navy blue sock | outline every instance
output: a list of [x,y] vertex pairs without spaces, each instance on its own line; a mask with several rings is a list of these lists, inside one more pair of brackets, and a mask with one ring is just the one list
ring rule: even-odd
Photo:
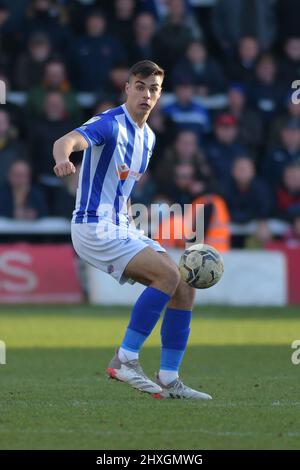
[[142,293],[133,307],[131,318],[124,338],[121,347],[126,350],[133,352],[138,352],[144,342],[150,334],[158,321],[162,311],[170,299],[169,295],[153,287],[147,287]]
[[192,313],[190,310],[186,310],[167,308],[162,324],[161,329],[162,350],[161,357],[161,363],[160,370],[174,371],[178,371],[186,349],[190,331],[190,325]]

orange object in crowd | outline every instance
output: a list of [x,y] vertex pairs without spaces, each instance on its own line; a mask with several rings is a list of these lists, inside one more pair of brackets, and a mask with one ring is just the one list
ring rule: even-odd
[[[188,229],[192,227],[195,220],[197,205],[213,204],[212,214],[204,242],[214,247],[219,251],[224,253],[230,249],[230,229],[229,225],[230,219],[229,213],[225,201],[218,195],[211,194],[198,197],[192,203],[188,211],[182,216],[171,213],[170,217],[164,218],[160,224],[155,238],[160,244],[166,248],[184,248],[186,244],[186,239],[183,235],[187,235]],[[201,241],[197,240],[195,243],[200,243]]]

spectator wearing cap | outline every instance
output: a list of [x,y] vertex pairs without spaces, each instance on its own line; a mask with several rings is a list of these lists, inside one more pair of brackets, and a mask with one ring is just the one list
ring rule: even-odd
[[208,56],[207,50],[203,42],[204,41],[193,40],[188,46],[184,57],[174,68],[172,77],[174,86],[178,82],[187,77],[195,84],[195,88],[196,94],[204,96],[224,92],[226,88],[226,80],[221,66],[217,62],[216,60]]
[[193,84],[188,77],[180,79],[182,80],[175,85],[175,101],[172,103],[162,108],[162,112],[171,124],[171,131],[177,132],[181,130],[190,130],[195,132],[198,136],[200,143],[203,139],[204,135],[210,131],[210,118],[209,113],[206,107],[196,101],[194,97],[194,93],[195,89]]
[[32,184],[32,178],[30,165],[27,161],[18,159],[12,163],[9,169],[7,177],[7,182],[0,188],[0,216],[5,217],[22,220],[34,220],[40,217],[46,216],[48,212],[44,195],[38,186]]
[[238,136],[239,132],[237,120],[234,116],[228,113],[221,113],[216,119],[214,129],[214,134],[210,141],[206,144],[206,154],[208,159],[208,163],[211,167],[221,187],[225,187],[227,185],[231,175],[231,171],[233,162],[239,155],[243,155],[248,153],[247,149],[240,143]]
[[271,213],[271,201],[270,192],[265,182],[259,179],[256,175],[255,166],[253,160],[247,156],[240,156],[234,160],[232,167],[230,180],[225,192],[225,198],[230,212],[231,220],[236,223],[242,224],[256,220],[263,220],[269,217]]
[[281,146],[272,150],[265,159],[262,166],[262,174],[266,181],[270,182],[274,191],[282,184],[282,178],[285,167],[291,164],[300,162],[300,121],[295,118],[289,118],[284,124],[280,132],[281,142]]
[[17,90],[26,91],[40,84],[42,80],[45,66],[51,55],[51,43],[48,36],[44,33],[38,32],[29,37],[27,49],[24,52],[20,54],[16,61],[14,76],[14,84]]
[[108,79],[110,70],[116,63],[126,60],[126,53],[120,41],[116,38],[107,33],[107,22],[104,13],[100,10],[95,10],[88,15],[85,23],[86,29],[86,33],[74,41],[71,47],[69,61],[70,59],[71,75],[72,82],[77,90],[94,92],[98,91],[104,86]]
[[156,21],[154,17],[151,13],[147,12],[142,12],[135,17],[133,28],[134,32],[133,41],[132,37],[128,48],[129,53],[130,63],[135,63],[141,60],[152,59],[154,58],[154,49],[153,40],[157,27]]
[[39,86],[33,88],[29,91],[26,110],[30,118],[35,118],[41,115],[44,111],[43,106],[46,96],[49,91],[56,91],[62,94],[65,104],[67,114],[72,117],[73,120],[79,123],[81,120],[81,112],[77,102],[75,93],[71,87],[71,83],[68,78],[67,71],[65,63],[58,59],[51,59],[45,66],[42,80]]
[[283,219],[288,220],[291,218],[296,211],[300,213],[300,162],[291,164],[285,167],[283,171],[282,184],[278,188],[276,192],[276,216]]
[[227,95],[228,101],[227,111],[230,115],[234,116],[238,124],[240,141],[250,150],[252,154],[258,155],[260,149],[263,143],[264,134],[263,133],[262,120],[257,112],[247,106],[245,86],[240,83],[231,83],[228,89]]

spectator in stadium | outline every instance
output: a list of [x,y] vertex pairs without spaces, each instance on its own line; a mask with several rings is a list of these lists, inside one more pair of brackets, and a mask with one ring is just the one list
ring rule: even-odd
[[225,191],[225,197],[230,213],[231,220],[236,223],[243,224],[255,220],[265,220],[271,215],[271,199],[268,187],[265,182],[256,177],[255,166],[253,160],[247,156],[239,156],[233,163],[231,175],[231,179]]
[[205,106],[204,106],[195,100],[194,95],[195,88],[193,83],[188,77],[180,79],[182,80],[175,85],[175,101],[162,108],[162,112],[170,122],[171,126],[170,132],[176,133],[181,130],[192,130],[197,134],[200,142],[203,140],[203,136],[210,131],[210,118],[209,113]]
[[123,103],[125,99],[124,92],[125,83],[127,82],[128,78],[129,68],[126,62],[121,62],[116,64],[109,70],[109,78],[105,87],[105,92],[107,92],[110,99],[119,104]]
[[[156,180],[158,184],[159,192],[163,194],[169,194],[171,190],[173,197],[175,193],[173,183],[175,176],[175,169],[176,165],[192,165],[196,181],[201,183],[202,189],[207,191],[209,190],[216,189],[216,184],[213,177],[212,172],[207,162],[205,155],[199,148],[197,136],[194,132],[186,130],[178,133],[174,142],[171,146],[167,147],[163,156],[156,168]],[[169,192],[170,185],[172,188]]]
[[[184,0],[169,0],[168,5],[168,14],[159,27],[154,39],[155,55],[156,60],[159,62],[166,71],[170,73],[177,62],[182,58],[190,41],[194,39],[202,39],[202,33],[193,16],[192,16],[186,12],[186,5]],[[169,78],[169,74],[167,72],[164,86],[166,89],[170,89],[171,85],[171,81]]]
[[52,203],[50,209],[50,215],[57,217],[62,217],[67,219],[71,219],[71,216],[74,209],[76,197],[76,193],[78,184],[78,177],[80,169],[80,164],[76,164],[75,167],[77,171],[69,177],[61,180],[61,185],[53,188],[53,194]]
[[248,85],[248,94],[249,104],[259,113],[263,121],[266,131],[268,131],[268,127],[272,119],[277,116],[281,108],[285,94],[283,85],[277,78],[277,65],[273,57],[269,54],[264,54],[259,59],[256,66],[256,79]]
[[239,39],[236,52],[235,51],[234,57],[228,56],[226,62],[226,67],[227,73],[229,77],[232,81],[245,82],[250,82],[255,79],[255,69],[256,65],[259,55],[260,50],[258,40],[254,37],[247,36]]
[[230,178],[231,174],[232,165],[235,158],[248,152],[246,148],[241,143],[238,138],[239,131],[237,121],[233,115],[226,113],[221,113],[216,118],[213,138],[206,144],[206,152],[208,163],[211,167],[213,172],[216,177],[220,187],[226,186]]
[[253,154],[257,155],[263,144],[264,135],[261,118],[257,112],[247,106],[245,87],[240,83],[232,83],[228,88],[227,96],[228,100],[227,112],[235,118],[237,122],[239,131],[239,139]]
[[300,122],[300,105],[293,101],[292,96],[294,92],[289,92],[285,104],[285,108],[281,114],[271,122],[269,135],[267,141],[267,149],[271,150],[277,147],[280,147],[281,143],[281,139],[280,135],[281,131],[286,121],[287,122],[289,118],[294,118]]
[[154,149],[154,153],[149,163],[149,170],[155,174],[156,174],[156,169],[160,167],[160,158],[164,153],[165,149],[170,141],[172,141],[173,136],[167,130],[167,124],[165,115],[162,113],[160,103],[157,103],[156,107],[154,108],[149,117],[148,121],[151,128],[155,133],[156,137],[156,143]]
[[16,130],[12,124],[10,116],[6,109],[3,106],[0,110],[0,185],[2,186],[6,180],[8,175],[8,171],[12,163],[17,159],[21,157],[26,159],[27,155],[27,149],[24,143],[23,143],[17,139],[17,134]]
[[117,102],[116,104],[107,94],[103,94],[98,97],[96,104],[94,108],[94,115],[102,113],[108,110],[117,106]]
[[237,0],[217,0],[212,11],[212,29],[215,37],[218,43],[224,52],[232,52],[241,37],[250,36],[257,38],[260,48],[264,50],[268,50],[272,44],[275,37],[276,29],[276,15],[274,2],[270,0]]
[[81,112],[79,108],[75,94],[71,87],[71,84],[67,76],[66,64],[58,59],[51,59],[46,65],[44,70],[43,79],[39,86],[34,88],[29,91],[26,109],[30,117],[32,118],[40,116],[43,112],[43,104],[46,96],[49,91],[57,91],[62,94],[65,103],[66,111],[74,120],[80,122],[81,120]]
[[0,71],[0,78],[1,82],[5,84],[5,89],[7,98],[5,103],[1,104],[0,102],[0,110],[2,110],[9,115],[11,124],[13,128],[14,137],[18,136],[20,139],[25,141],[27,137],[26,130],[26,122],[24,110],[24,107],[14,102],[9,98],[9,94],[11,91],[11,84],[10,80],[7,75]]
[[143,0],[139,6],[140,11],[145,12],[151,13],[160,24],[164,19],[165,19],[168,14],[169,9],[167,1],[163,0]]
[[155,19],[151,13],[146,12],[142,12],[135,17],[134,24],[134,32],[133,41],[131,37],[130,44],[128,48],[129,54],[129,62],[134,63],[140,60],[150,59],[154,57],[154,51],[153,40],[156,30],[156,23]]
[[131,202],[132,204],[136,203],[146,205],[144,206],[149,207],[156,193],[156,185],[155,181],[151,175],[152,174],[148,171],[143,174],[141,178],[139,178],[135,185],[131,194]]
[[[46,94],[43,104],[43,115],[30,125],[30,146],[33,163],[34,175],[38,181],[44,188],[47,193],[47,197],[48,205],[51,206],[52,202],[52,188],[58,185],[59,182],[53,173],[53,153],[52,155],[53,142],[62,135],[70,131],[74,128],[74,122],[68,116],[63,95],[57,91],[51,91]],[[75,156],[75,163],[78,163]]]
[[195,93],[198,95],[205,96],[222,92],[225,90],[226,86],[225,76],[221,67],[212,57],[208,56],[207,50],[203,41],[193,40],[188,46],[185,55],[174,68],[173,73],[173,85],[176,86],[176,84],[187,77],[195,84]]
[[185,162],[180,162],[175,164],[173,170],[173,177],[171,182],[161,192],[166,196],[174,203],[180,204],[182,207],[186,204],[190,204],[194,198],[202,193],[204,189],[205,183],[198,180],[196,176],[195,166],[191,163]]
[[49,61],[51,53],[51,43],[49,37],[43,33],[34,33],[29,37],[27,49],[19,55],[16,61],[15,69],[13,79],[14,77],[14,84],[18,90],[26,91],[31,88],[39,86],[42,81],[46,64]]
[[204,243],[212,246],[222,253],[223,253],[229,250],[231,245],[230,222],[230,215],[225,200],[218,194],[209,192],[205,192],[193,200],[186,218],[189,220],[195,220],[197,208],[199,212],[203,212],[203,216],[204,228],[203,226]]
[[24,39],[26,42],[32,33],[41,32],[46,33],[52,40],[54,49],[63,54],[71,39],[70,32],[68,28],[68,17],[66,8],[55,0],[30,0],[26,14],[26,19],[22,27]]
[[274,3],[276,3],[277,14],[278,22],[277,20],[278,30],[277,38],[278,42],[278,45],[284,44],[287,39],[291,37],[295,37],[299,36],[299,28],[300,6],[300,2],[297,0],[278,0]]
[[202,37],[202,32],[200,27],[193,13],[192,9],[189,8],[188,3],[184,0],[168,0],[166,3],[167,9],[167,13],[165,17],[165,24],[174,24],[172,25],[180,24],[184,25],[191,30],[192,36],[194,39],[198,39]]
[[12,2],[10,2],[7,0],[1,0],[0,4],[2,9],[3,7],[7,8],[9,12],[8,22],[9,28],[10,31],[19,32],[23,25],[24,20],[27,6],[28,6],[28,0],[20,0]]
[[271,241],[272,243],[273,235],[270,226],[267,220],[258,220],[255,225],[253,234],[247,237],[243,236],[242,237],[234,236],[232,238],[232,243],[235,248],[258,249],[267,249]]
[[10,167],[7,178],[7,183],[2,186],[0,190],[0,216],[16,219],[27,220],[33,220],[47,215],[47,205],[42,191],[31,182],[31,169],[29,163],[25,160],[16,160]]
[[8,73],[9,71],[9,59],[12,52],[13,54],[13,50],[11,50],[10,44],[12,39],[12,35],[10,31],[9,25],[9,21],[10,13],[9,9],[6,4],[1,2],[0,5],[0,67],[3,72]]
[[5,73],[9,73],[14,60],[13,58],[18,54],[22,44],[20,40],[21,32],[23,27],[22,18],[22,9],[24,9],[24,0],[20,0],[17,2],[10,2],[6,0],[1,0],[0,3],[0,64],[2,68],[1,71]]
[[297,37],[291,37],[287,39],[284,48],[284,55],[283,59],[279,63],[278,73],[280,81],[284,82],[287,88],[291,86],[292,82],[300,79],[300,32]]
[[282,178],[284,169],[287,165],[300,162],[300,123],[298,119],[290,118],[284,123],[280,133],[281,139],[281,146],[272,150],[265,159],[262,166],[262,175],[266,181],[270,183],[275,192],[278,186],[282,184]]
[[300,210],[294,212],[294,214],[291,220],[292,225],[291,226],[284,235],[283,238],[283,243],[287,246],[293,248],[300,248]]
[[[228,210],[225,201],[220,195],[209,192],[200,187],[200,182],[196,181],[192,165],[188,164],[180,164],[175,168],[176,176],[176,181],[181,197],[179,201],[182,204],[189,204],[182,213],[172,213],[170,218],[162,218],[161,223],[159,224],[155,238],[165,247],[184,248],[187,239],[191,241],[195,238],[195,233],[193,233],[196,217],[198,217],[197,240],[202,240],[206,243],[214,247],[221,252],[229,251],[230,245],[230,229],[229,225],[230,219]],[[203,234],[199,230],[199,221],[204,221]],[[165,233],[171,234],[166,240]],[[177,195],[176,197],[176,203],[178,203]]]
[[298,163],[290,164],[284,169],[283,174],[283,180],[282,185],[279,186],[276,192],[276,215],[277,217],[289,220],[297,210],[300,214],[300,162]]
[[115,63],[126,60],[126,53],[119,39],[107,33],[107,22],[104,13],[100,10],[95,10],[88,15],[86,22],[86,33],[82,36],[74,40],[69,55],[72,82],[77,90],[93,92],[98,91],[104,86],[108,79],[110,69]]
[[[99,6],[99,0],[72,0],[67,2],[67,6],[69,18],[69,24],[73,34],[77,36],[83,35],[85,31],[85,21],[87,17],[91,12],[97,8],[97,3]],[[111,7],[110,1],[108,6]]]
[[113,15],[110,22],[110,29],[113,34],[119,38],[124,45],[127,51],[132,42],[134,35],[133,26],[134,18],[136,10],[136,0],[114,0],[114,10]]

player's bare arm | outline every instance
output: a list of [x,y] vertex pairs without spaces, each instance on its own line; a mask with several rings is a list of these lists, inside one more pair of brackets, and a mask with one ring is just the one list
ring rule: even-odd
[[79,132],[75,131],[71,131],[71,132],[63,136],[54,143],[53,150],[53,156],[56,163],[54,167],[54,172],[58,177],[62,177],[70,175],[75,173],[76,171],[74,164],[70,160],[70,155],[74,152],[84,150],[88,148],[88,144],[86,140]]

